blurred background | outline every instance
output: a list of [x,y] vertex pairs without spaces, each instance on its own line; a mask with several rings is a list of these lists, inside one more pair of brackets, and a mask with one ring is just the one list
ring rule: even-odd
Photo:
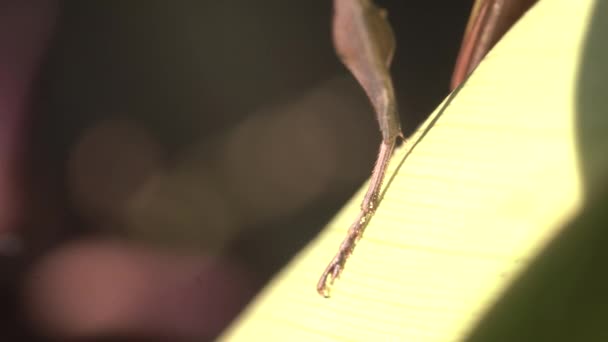
[[[0,263],[0,341],[122,341],[184,341],[213,339],[289,259],[312,239],[370,175],[381,138],[374,115],[362,90],[333,53],[330,30],[332,1],[102,1],[3,0],[0,7]],[[410,134],[447,95],[451,73],[473,1],[426,2],[422,1],[376,1],[388,10],[398,43],[392,69],[405,133]],[[312,294],[317,279],[310,279]]]

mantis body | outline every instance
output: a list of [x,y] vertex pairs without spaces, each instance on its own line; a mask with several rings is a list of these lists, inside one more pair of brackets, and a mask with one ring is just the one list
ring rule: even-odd
[[[379,203],[379,196],[384,176],[390,159],[398,139],[403,139],[393,85],[389,70],[395,48],[395,39],[385,10],[379,8],[370,0],[334,0],[333,36],[334,46],[338,56],[364,89],[372,104],[382,133],[382,139],[373,173],[358,216],[350,227],[336,254],[323,273],[317,285],[317,290],[323,297],[329,297],[329,288],[338,277],[344,268],[347,259],[352,252],[366,225],[373,215]],[[534,4],[537,0],[476,0],[466,30],[455,68],[451,84],[453,90],[474,70],[485,55],[521,15]]]

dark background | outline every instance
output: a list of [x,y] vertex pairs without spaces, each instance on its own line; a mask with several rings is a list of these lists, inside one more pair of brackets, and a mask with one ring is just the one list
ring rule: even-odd
[[[331,1],[221,1],[63,1],[34,91],[27,154],[28,213],[19,230],[24,249],[6,259],[7,305],[2,305],[6,334],[15,340],[30,336],[49,336],[44,324],[35,322],[24,303],[31,295],[25,288],[41,261],[73,241],[116,241],[170,254],[211,255],[235,266],[247,283],[247,292],[235,307],[240,307],[321,229],[370,174],[381,135],[365,95],[334,54],[330,35]],[[405,133],[409,135],[448,93],[449,81],[472,1],[439,1],[376,1],[388,10],[398,43],[392,69]]]

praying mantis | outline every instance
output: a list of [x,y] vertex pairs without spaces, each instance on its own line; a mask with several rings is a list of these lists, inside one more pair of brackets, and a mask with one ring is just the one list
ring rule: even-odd
[[[377,7],[371,0],[334,0],[333,35],[334,47],[339,58],[356,79],[367,95],[375,112],[382,136],[378,155],[367,190],[362,202],[360,211],[349,229],[336,254],[322,274],[317,284],[317,292],[324,297],[329,297],[330,288],[343,270],[346,262],[379,204],[379,197],[383,179],[398,139],[404,139],[398,114],[394,88],[389,69],[392,61],[395,49],[395,39],[385,10]],[[475,0],[456,63],[450,86],[453,91],[474,70],[486,54],[510,28],[537,0]]]

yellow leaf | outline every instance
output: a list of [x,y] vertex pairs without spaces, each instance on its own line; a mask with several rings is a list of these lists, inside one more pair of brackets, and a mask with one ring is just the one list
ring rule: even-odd
[[357,212],[362,193],[357,194],[320,235],[278,275],[220,340],[228,341],[459,341],[468,337],[481,341],[602,341],[608,314],[608,282],[603,265],[608,258],[608,236],[605,194],[608,183],[608,43],[608,2],[587,0],[541,0],[509,31],[464,84],[446,99],[405,146],[395,152],[388,173],[384,198],[329,300],[319,297],[314,289],[317,277]]

